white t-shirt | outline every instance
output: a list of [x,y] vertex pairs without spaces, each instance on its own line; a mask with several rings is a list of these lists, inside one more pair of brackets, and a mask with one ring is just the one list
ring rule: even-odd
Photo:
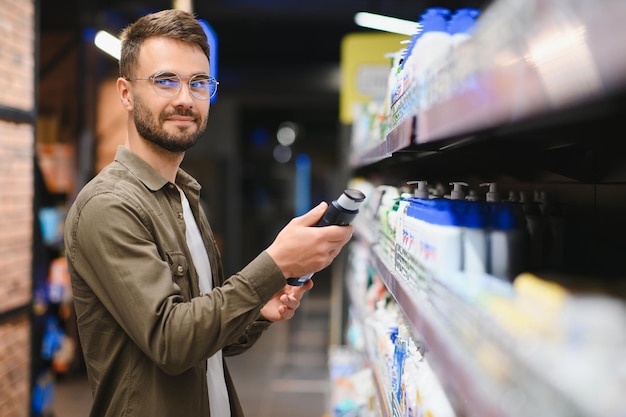
[[[212,277],[209,259],[203,243],[201,235],[187,199],[183,191],[179,187],[183,209],[183,214],[186,225],[186,239],[192,258],[194,265],[199,277],[199,287],[202,294],[208,293],[212,291]],[[208,392],[210,407],[210,412],[212,417],[231,417],[230,411],[228,394],[225,381],[221,349],[212,356],[208,358],[207,367],[207,374]]]

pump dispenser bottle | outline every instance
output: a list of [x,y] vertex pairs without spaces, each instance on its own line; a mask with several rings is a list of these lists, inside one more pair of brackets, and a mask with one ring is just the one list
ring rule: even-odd
[[486,230],[486,219],[484,202],[475,199],[469,200],[469,195],[464,197],[464,194],[461,189],[461,185],[467,186],[466,183],[457,182],[452,183],[455,189],[451,192],[451,196],[452,200],[466,200],[459,203],[458,211],[461,217],[462,235],[463,271],[467,273],[483,274],[487,272],[488,238]]
[[497,184],[495,183],[481,183],[480,186],[483,187],[488,187],[488,190],[485,196],[485,200],[488,202],[495,202],[500,201],[499,192],[498,194],[497,188]]
[[417,198],[423,198],[428,199],[429,197],[429,193],[427,187],[427,181],[423,180],[420,180],[416,181],[408,181],[407,184],[410,185],[417,185],[417,187],[414,192],[414,197]]
[[449,184],[453,186],[453,188],[450,194],[450,198],[453,200],[461,200],[465,199],[465,193],[462,187],[464,186],[468,186],[468,184],[464,182],[452,182]]
[[494,202],[491,208],[491,222],[489,264],[489,273],[498,278],[511,282],[526,268],[526,263],[527,237],[526,232],[519,223],[516,213],[515,203],[503,202]]
[[[339,197],[330,204],[322,217],[315,226],[320,227],[332,225],[348,226],[358,213],[360,204],[364,201],[365,196],[361,191],[354,189],[346,189]],[[287,278],[287,284],[294,286],[302,286],[306,281],[312,277],[313,273],[301,277]]]

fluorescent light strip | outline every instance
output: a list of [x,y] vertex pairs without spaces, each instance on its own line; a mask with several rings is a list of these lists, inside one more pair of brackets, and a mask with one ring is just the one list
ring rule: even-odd
[[99,30],[96,34],[94,42],[97,47],[111,56],[119,60],[121,52],[120,40],[116,37],[103,30]]
[[394,33],[406,35],[410,36],[415,34],[421,26],[418,22],[411,21],[365,12],[359,12],[355,14],[354,20],[357,25],[368,28]]

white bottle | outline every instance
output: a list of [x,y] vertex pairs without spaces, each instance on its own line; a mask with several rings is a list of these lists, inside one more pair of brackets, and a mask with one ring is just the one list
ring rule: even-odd
[[421,198],[428,199],[429,197],[429,193],[427,187],[428,182],[424,180],[419,180],[417,181],[408,181],[407,183],[408,185],[412,185],[417,184],[417,187],[414,192],[414,197],[417,198]]
[[[480,201],[466,201],[462,203],[460,215],[462,216],[463,234],[463,269],[464,273],[483,274],[487,273],[488,251],[487,217],[486,215],[484,202]],[[454,198],[459,198],[462,194],[454,192],[450,195]]]
[[515,203],[501,202],[493,202],[491,208],[491,231],[489,237],[489,265],[488,272],[495,277],[511,282],[522,272],[526,269],[527,237],[526,231],[517,219],[516,214]]
[[478,9],[470,8],[460,8],[455,10],[448,23],[448,31],[452,38],[452,48],[455,49],[470,38],[475,25],[476,18],[479,16],[480,12]]
[[416,261],[419,270],[418,279],[424,276],[437,275],[445,272],[462,270],[462,228],[452,209],[452,201],[444,198],[424,199],[411,199],[411,203],[407,208],[407,217],[406,221],[407,227],[415,231],[415,239],[412,256]]
[[437,101],[436,93],[438,89],[437,82],[437,70],[445,60],[449,57],[452,40],[447,28],[448,24],[447,20],[450,13],[448,9],[440,7],[427,8],[422,15],[420,21],[422,32],[415,44],[412,53],[415,58],[414,76],[418,89],[418,112],[422,112],[429,108],[431,104]]

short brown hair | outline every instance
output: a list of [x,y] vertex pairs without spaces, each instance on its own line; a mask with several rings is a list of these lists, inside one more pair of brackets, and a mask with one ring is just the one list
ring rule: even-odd
[[132,68],[136,65],[140,49],[143,41],[150,37],[161,36],[198,45],[209,59],[210,51],[207,37],[202,27],[193,14],[178,9],[168,9],[143,16],[122,30],[120,35],[121,41],[121,54],[119,62],[120,77],[133,77]]

